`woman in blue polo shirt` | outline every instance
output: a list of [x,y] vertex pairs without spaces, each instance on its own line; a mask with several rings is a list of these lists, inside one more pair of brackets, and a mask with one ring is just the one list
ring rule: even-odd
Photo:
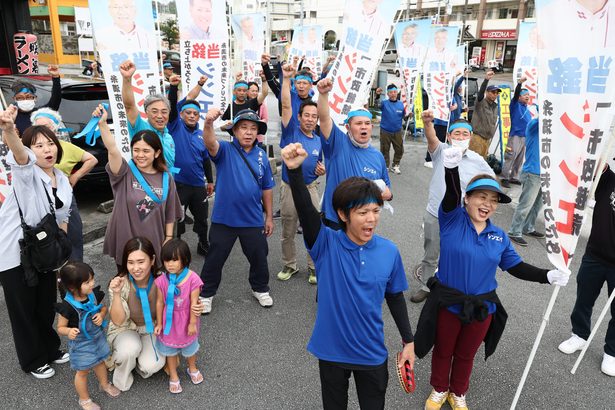
[[433,388],[424,408],[430,410],[439,409],[447,399],[454,410],[467,409],[465,396],[468,389],[474,357],[481,343],[485,341],[486,358],[493,353],[504,328],[506,320],[506,313],[495,292],[497,285],[495,270],[499,267],[520,279],[563,286],[567,283],[569,274],[562,271],[541,269],[523,262],[502,229],[492,224],[489,219],[495,212],[499,203],[508,203],[512,200],[502,193],[499,185],[489,174],[476,175],[468,184],[463,202],[458,167],[462,157],[462,150],[453,146],[443,152],[443,161],[445,168],[446,192],[439,210],[440,236],[441,250],[437,275],[427,282],[431,291],[419,319],[416,342],[416,352],[419,357],[425,356],[433,346],[431,382]]
[[282,151],[293,198],[303,229],[304,240],[318,272],[318,307],[313,333],[307,348],[319,361],[323,409],[347,409],[349,376],[353,373],[357,389],[359,404],[362,409],[384,409],[385,396],[388,379],[387,357],[388,353],[384,343],[382,304],[385,299],[401,335],[404,345],[400,362],[414,364],[414,343],[403,293],[408,287],[401,257],[397,247],[390,241],[374,234],[383,202],[380,189],[367,178],[351,177],[340,183],[333,193],[333,206],[338,215],[342,229],[338,231],[323,225],[318,212],[313,205],[303,178],[301,165],[309,155],[300,143],[290,143]]

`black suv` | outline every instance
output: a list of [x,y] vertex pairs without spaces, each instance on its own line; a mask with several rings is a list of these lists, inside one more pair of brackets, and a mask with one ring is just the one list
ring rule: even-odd
[[[108,177],[105,168],[108,158],[106,148],[99,137],[94,146],[86,144],[84,138],[74,140],[73,136],[79,133],[88,122],[94,109],[101,103],[108,102],[108,96],[104,81],[88,79],[80,80],[62,78],[62,100],[59,111],[66,127],[71,129],[71,142],[89,152],[98,159],[98,163],[81,181],[108,183]],[[37,105],[41,106],[47,103],[51,95],[52,82],[50,76],[23,76],[7,75],[0,77],[0,90],[3,95],[3,103],[10,104],[13,100],[12,85],[16,80],[21,79],[29,81],[36,87],[38,96]]]

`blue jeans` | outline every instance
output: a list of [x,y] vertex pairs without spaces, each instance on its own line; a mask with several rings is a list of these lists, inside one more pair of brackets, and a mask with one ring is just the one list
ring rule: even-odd
[[[593,307],[598,297],[605,282],[607,283],[608,295],[615,290],[615,267],[606,264],[589,254],[585,252],[577,277],[577,298],[571,316],[572,328],[572,332],[583,339],[587,340],[591,331],[591,318]],[[604,348],[605,353],[611,356],[615,356],[615,302],[611,306],[611,317],[607,329]]]
[[520,179],[522,186],[522,190],[517,207],[514,213],[508,235],[518,237],[525,233],[529,233],[535,231],[535,222],[539,211],[543,204],[542,200],[540,175],[522,172]]

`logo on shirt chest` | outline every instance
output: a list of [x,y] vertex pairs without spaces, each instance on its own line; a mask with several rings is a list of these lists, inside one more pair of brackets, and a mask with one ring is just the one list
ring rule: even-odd
[[488,234],[488,236],[487,236],[489,240],[493,240],[499,242],[503,242],[503,238],[500,236],[492,234]]
[[363,172],[369,173],[373,175],[377,175],[377,171],[372,168],[365,166],[364,165]]

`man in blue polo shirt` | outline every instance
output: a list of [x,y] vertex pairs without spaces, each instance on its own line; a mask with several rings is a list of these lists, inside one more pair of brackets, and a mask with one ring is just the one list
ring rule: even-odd
[[[424,240],[424,254],[421,263],[414,269],[414,276],[424,283],[433,276],[438,266],[440,251],[440,230],[438,216],[438,210],[445,192],[444,168],[442,164],[442,153],[449,145],[440,141],[436,135],[433,112],[429,109],[421,113],[428,145],[427,149],[433,161],[434,169],[429,188],[428,204],[423,218]],[[450,125],[447,137],[452,146],[459,148],[464,152],[459,167],[459,171],[462,193],[465,193],[465,187],[473,176],[480,174],[494,175],[493,171],[482,157],[475,152],[468,149],[473,133],[472,126],[466,120],[460,119]],[[410,300],[415,303],[423,302],[427,297],[429,293],[427,286],[423,285],[418,291],[413,294]]]
[[519,171],[523,162],[526,146],[525,134],[527,126],[532,117],[531,113],[528,107],[529,97],[529,91],[521,86],[526,79],[525,77],[521,77],[518,81],[513,97],[510,104],[511,124],[510,135],[506,147],[501,177],[501,185],[505,187],[510,187],[510,183],[521,185],[521,183],[518,177]]
[[392,199],[392,194],[389,188],[390,182],[384,158],[380,152],[371,146],[372,126],[371,120],[372,116],[368,110],[360,109],[350,111],[346,120],[346,134],[334,123],[329,113],[328,96],[333,86],[331,78],[325,78],[317,83],[319,93],[318,106],[318,114],[320,121],[320,133],[326,141],[326,150],[328,155],[326,186],[322,205],[325,225],[336,229],[340,229],[337,213],[333,208],[332,199],[334,190],[341,181],[353,176],[360,176],[372,180],[383,180],[386,186],[382,193],[383,200],[388,201]]
[[[399,165],[404,152],[402,130],[402,123],[404,116],[404,105],[402,101],[398,99],[398,88],[394,83],[387,86],[387,99],[382,100],[379,105],[382,112],[382,117],[380,125],[380,150],[384,157],[388,169],[390,162],[390,148],[393,144],[394,153],[393,162],[390,170],[396,174],[401,174]],[[379,99],[383,90],[379,87],[376,91]]]
[[[298,109],[298,116],[294,116],[291,94],[291,79],[295,74],[295,67],[291,64],[283,65],[283,81],[281,93],[282,115],[282,132],[280,146],[282,148],[291,143],[301,143],[309,155],[303,164],[304,174],[304,181],[309,191],[314,207],[319,208],[318,177],[325,174],[325,168],[322,162],[322,152],[321,139],[314,131],[318,121],[317,104],[310,100],[302,103]],[[280,204],[282,228],[282,236],[281,240],[283,269],[277,275],[278,279],[284,281],[289,279],[298,272],[295,240],[298,224],[298,217],[289,186],[287,166],[283,163],[282,170],[282,182],[280,190]],[[308,253],[307,257],[308,269],[308,283],[316,284],[316,273],[313,261]]]
[[[214,204],[210,234],[210,249],[201,273],[204,285],[201,291],[201,300],[204,305],[203,314],[211,312],[213,298],[221,281],[222,269],[233,247],[235,241],[239,238],[242,249],[250,264],[249,280],[254,296],[262,307],[269,307],[273,305],[273,300],[269,294],[269,271],[267,259],[268,249],[267,239],[273,232],[272,204],[273,200],[272,191],[274,184],[272,173],[266,153],[256,145],[258,135],[265,135],[267,126],[254,111],[244,110],[237,113],[229,132],[234,137],[232,142],[217,140],[213,126],[214,121],[222,115],[219,109],[211,109],[206,115],[203,132],[205,145],[217,170],[216,198]],[[266,217],[263,222],[263,211]]]
[[152,130],[158,135],[161,141],[163,149],[163,154],[168,168],[173,171],[175,159],[175,145],[172,137],[167,130],[167,125],[169,120],[170,108],[170,104],[168,100],[165,96],[157,94],[153,95],[149,95],[145,98],[144,109],[147,116],[147,121],[142,119],[136,104],[132,88],[132,78],[136,70],[135,64],[132,61],[128,60],[119,65],[119,69],[123,78],[122,89],[122,99],[125,107],[128,123],[128,130],[131,138],[138,132],[142,130]]
[[[175,143],[176,151],[176,165],[179,170],[174,176],[177,192],[184,209],[189,208],[194,218],[193,230],[198,236],[197,253],[206,257],[209,249],[207,220],[208,216],[208,203],[207,196],[214,192],[213,177],[211,162],[203,140],[202,132],[199,127],[201,105],[195,100],[208,77],[201,76],[195,87],[178,104],[178,87],[181,79],[178,75],[174,75],[169,78],[170,87],[169,96],[171,107],[168,129]],[[185,232],[185,222],[182,218],[176,229],[179,237]]]

